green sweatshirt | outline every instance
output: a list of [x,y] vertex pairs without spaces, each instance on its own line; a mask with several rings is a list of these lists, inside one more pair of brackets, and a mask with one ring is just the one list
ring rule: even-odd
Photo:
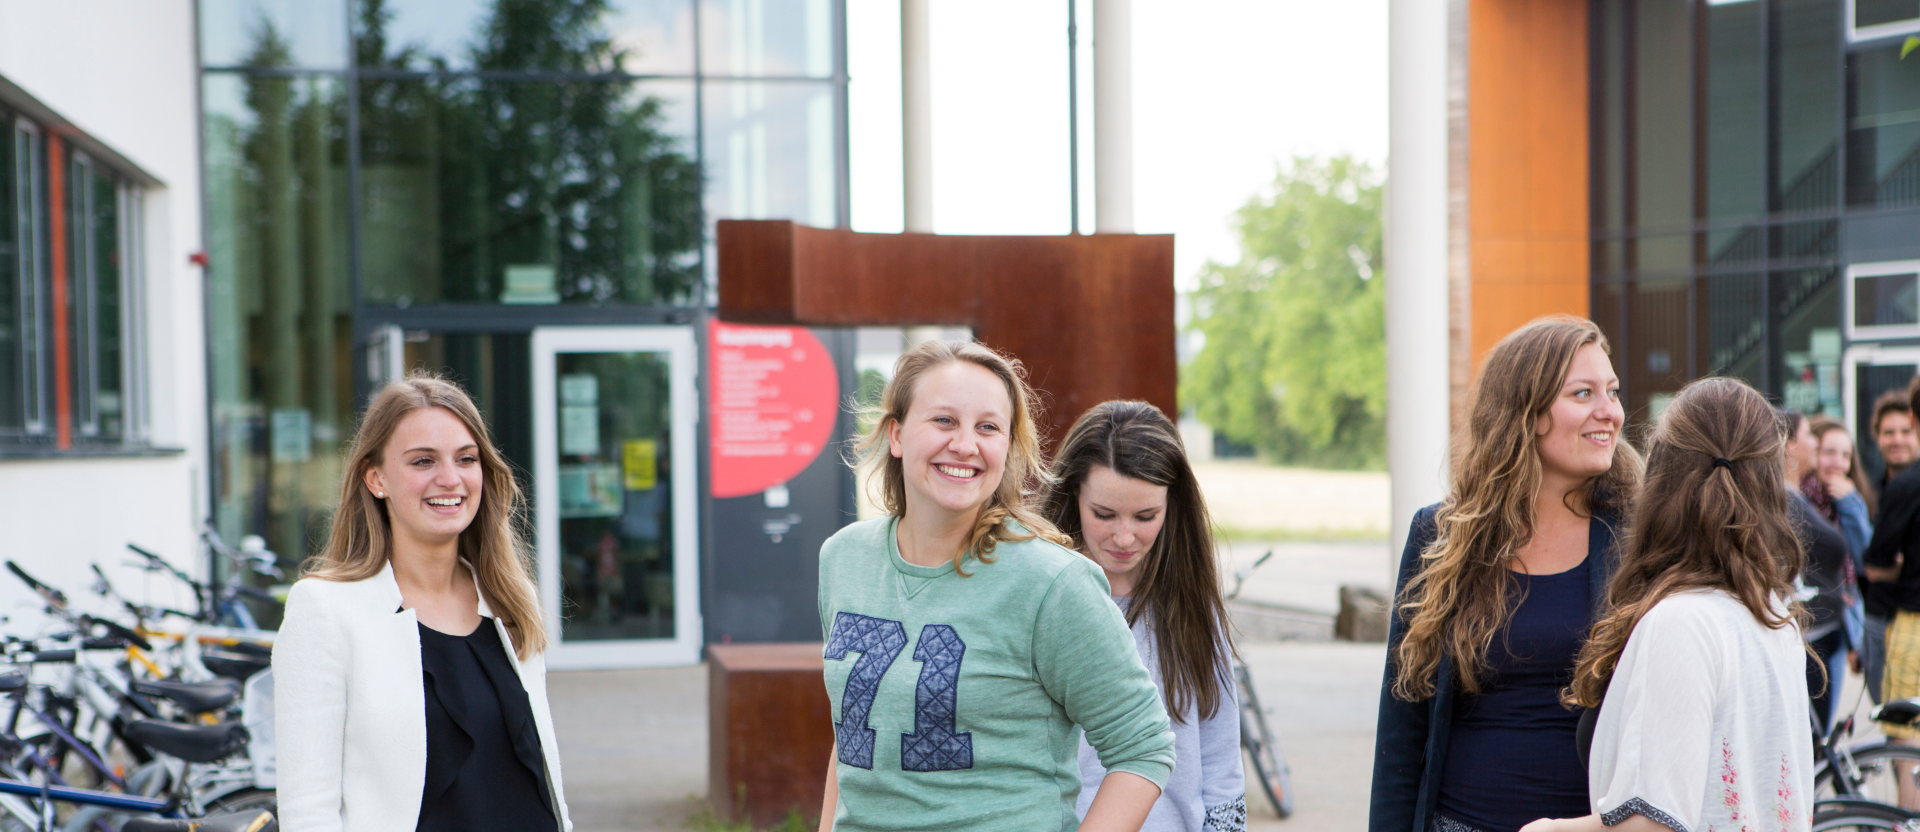
[[967,560],[968,578],[957,575],[951,564],[926,568],[907,563],[897,552],[894,517],[855,523],[830,538],[821,550],[819,604],[826,640],[825,678],[837,737],[835,832],[905,832],[909,830],[1074,830],[1079,777],[1076,753],[1080,725],[1107,770],[1130,772],[1164,787],[1174,762],[1174,742],[1166,713],[1099,567],[1076,553],[1039,539],[999,544],[992,563]]

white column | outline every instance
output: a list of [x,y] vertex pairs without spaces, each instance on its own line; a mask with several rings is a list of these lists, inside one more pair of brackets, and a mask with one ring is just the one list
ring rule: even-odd
[[904,197],[904,227],[907,232],[933,233],[932,128],[930,48],[930,0],[901,0],[901,28]]
[[1131,93],[1131,27],[1130,0],[1094,0],[1094,132],[1096,233],[1132,233],[1134,229]]
[[1449,440],[1448,222],[1448,138],[1447,103],[1449,3],[1432,0],[1389,0],[1389,171],[1386,196],[1385,243],[1388,467],[1391,479],[1392,568],[1396,567],[1413,513],[1444,496]]

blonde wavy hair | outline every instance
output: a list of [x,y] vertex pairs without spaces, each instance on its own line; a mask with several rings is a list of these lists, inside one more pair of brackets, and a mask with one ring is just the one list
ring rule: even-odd
[[[1558,397],[1578,350],[1592,344],[1611,354],[1606,338],[1592,321],[1571,316],[1549,316],[1535,320],[1506,336],[1489,353],[1472,393],[1468,424],[1455,433],[1450,492],[1436,513],[1436,538],[1421,554],[1422,566],[1396,600],[1409,624],[1394,653],[1398,668],[1392,692],[1405,702],[1431,698],[1442,655],[1453,657],[1460,686],[1469,694],[1479,694],[1490,643],[1509,621],[1516,603],[1509,595],[1511,561],[1532,539],[1536,497],[1543,475],[1534,427]],[[1570,508],[1586,515],[1600,509],[1618,513],[1631,503],[1644,469],[1640,454],[1618,436],[1610,470],[1568,495]]]
[[482,472],[482,491],[475,520],[458,537],[458,553],[471,565],[486,603],[507,629],[517,655],[523,660],[546,650],[547,638],[531,561],[521,532],[525,517],[525,500],[510,468],[494,444],[484,420],[469,395],[455,383],[418,370],[378,391],[366,409],[353,441],[341,485],[341,494],[326,546],[304,565],[304,577],[349,583],[378,576],[390,559],[394,536],[384,500],[376,498],[365,486],[366,472],[383,464],[386,444],[405,416],[422,409],[441,408],[457,417],[475,439]]
[[991,372],[1005,385],[1013,410],[1007,428],[1009,448],[1000,483],[978,514],[967,545],[952,556],[957,574],[965,578],[964,561],[970,556],[984,563],[994,562],[994,550],[999,542],[1028,540],[1038,537],[1066,547],[1072,543],[1031,505],[1049,480],[1036,422],[1040,414],[1036,395],[1027,382],[1024,369],[1018,360],[971,341],[927,341],[908,349],[896,363],[893,376],[886,386],[877,407],[860,408],[860,422],[871,426],[853,443],[852,461],[868,488],[877,481],[881,507],[896,518],[905,516],[907,503],[903,461],[890,453],[889,433],[904,424],[920,379],[928,372],[954,362],[970,363]]

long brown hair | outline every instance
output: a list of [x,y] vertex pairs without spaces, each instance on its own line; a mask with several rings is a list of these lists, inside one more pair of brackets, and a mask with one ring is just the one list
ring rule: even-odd
[[1827,434],[1836,431],[1849,435],[1851,456],[1850,456],[1848,477],[1867,508],[1869,519],[1875,515],[1878,501],[1873,486],[1866,476],[1859,452],[1858,443],[1842,423],[1828,416],[1822,415],[1810,418],[1810,430],[1815,439],[1816,446],[1822,443]]
[[1163,526],[1138,568],[1140,572],[1126,618],[1130,627],[1144,616],[1150,623],[1170,716],[1178,722],[1191,704],[1201,719],[1211,719],[1222,702],[1231,645],[1224,641],[1226,618],[1218,577],[1209,513],[1176,427],[1156,406],[1140,401],[1109,401],[1093,407],[1073,425],[1053,463],[1054,484],[1042,504],[1045,515],[1085,553],[1087,548],[1081,521],[1080,491],[1096,466],[1167,489]]
[[[1504,337],[1489,353],[1473,389],[1468,424],[1455,433],[1450,493],[1438,509],[1436,538],[1421,554],[1423,566],[1407,584],[1398,602],[1409,623],[1395,654],[1399,668],[1392,692],[1403,700],[1418,701],[1432,696],[1442,655],[1453,657],[1460,686],[1468,693],[1480,693],[1487,649],[1512,615],[1510,561],[1532,539],[1536,497],[1543,475],[1534,426],[1558,398],[1578,350],[1592,344],[1610,353],[1606,338],[1591,321],[1569,315],[1539,318]],[[1617,433],[1611,468],[1567,496],[1576,512],[1617,511],[1631,502],[1643,466],[1637,452]]]
[[1783,440],[1773,409],[1756,390],[1732,378],[1707,378],[1688,385],[1670,403],[1648,443],[1646,477],[1628,525],[1621,562],[1608,590],[1608,612],[1595,626],[1581,652],[1567,702],[1591,708],[1599,705],[1634,627],[1657,603],[1677,592],[1719,589],[1738,599],[1761,624],[1775,629],[1789,625],[1801,611],[1797,601],[1780,610],[1774,602],[1792,598],[1793,583],[1806,558],[1792,527],[1782,472]]
[[366,471],[383,464],[385,445],[402,420],[413,412],[429,408],[443,408],[462,422],[477,444],[482,474],[482,493],[475,519],[458,537],[458,552],[471,565],[486,603],[507,629],[517,655],[524,660],[545,650],[547,642],[537,589],[531,576],[531,564],[522,535],[525,501],[510,468],[495,446],[483,418],[466,391],[453,382],[417,370],[402,380],[390,383],[373,397],[362,417],[349,453],[330,536],[323,550],[304,565],[304,577],[347,582],[370,579],[383,571],[391,555],[394,536],[384,500],[375,497],[365,486]]
[[1024,368],[1018,360],[972,341],[931,341],[923,342],[906,351],[896,362],[893,377],[884,388],[879,406],[863,410],[861,421],[871,426],[853,445],[854,462],[869,485],[877,478],[882,508],[895,517],[904,517],[907,507],[904,462],[889,452],[889,434],[893,428],[904,424],[920,378],[930,371],[954,362],[967,362],[992,372],[1005,386],[1013,410],[1007,428],[1009,447],[1001,481],[977,517],[967,545],[952,556],[957,575],[967,577],[963,562],[970,556],[984,563],[992,563],[998,542],[1027,540],[1039,537],[1064,546],[1070,541],[1029,505],[1031,495],[1046,484],[1045,462],[1036,425],[1039,414],[1036,396],[1026,380]]

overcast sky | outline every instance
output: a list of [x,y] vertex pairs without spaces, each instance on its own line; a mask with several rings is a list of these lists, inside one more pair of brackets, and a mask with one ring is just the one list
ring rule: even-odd
[[[1229,215],[1272,181],[1276,163],[1298,154],[1350,153],[1383,168],[1387,149],[1386,0],[1133,0],[1135,199],[1136,231],[1176,234],[1177,279],[1184,287],[1205,260],[1234,261],[1238,250]],[[1041,0],[932,0],[935,230],[946,234],[1062,234],[1070,227],[1066,3]],[[858,231],[901,231],[899,0],[848,0],[853,223]],[[1092,231],[1091,0],[1080,0],[1081,228]]]

